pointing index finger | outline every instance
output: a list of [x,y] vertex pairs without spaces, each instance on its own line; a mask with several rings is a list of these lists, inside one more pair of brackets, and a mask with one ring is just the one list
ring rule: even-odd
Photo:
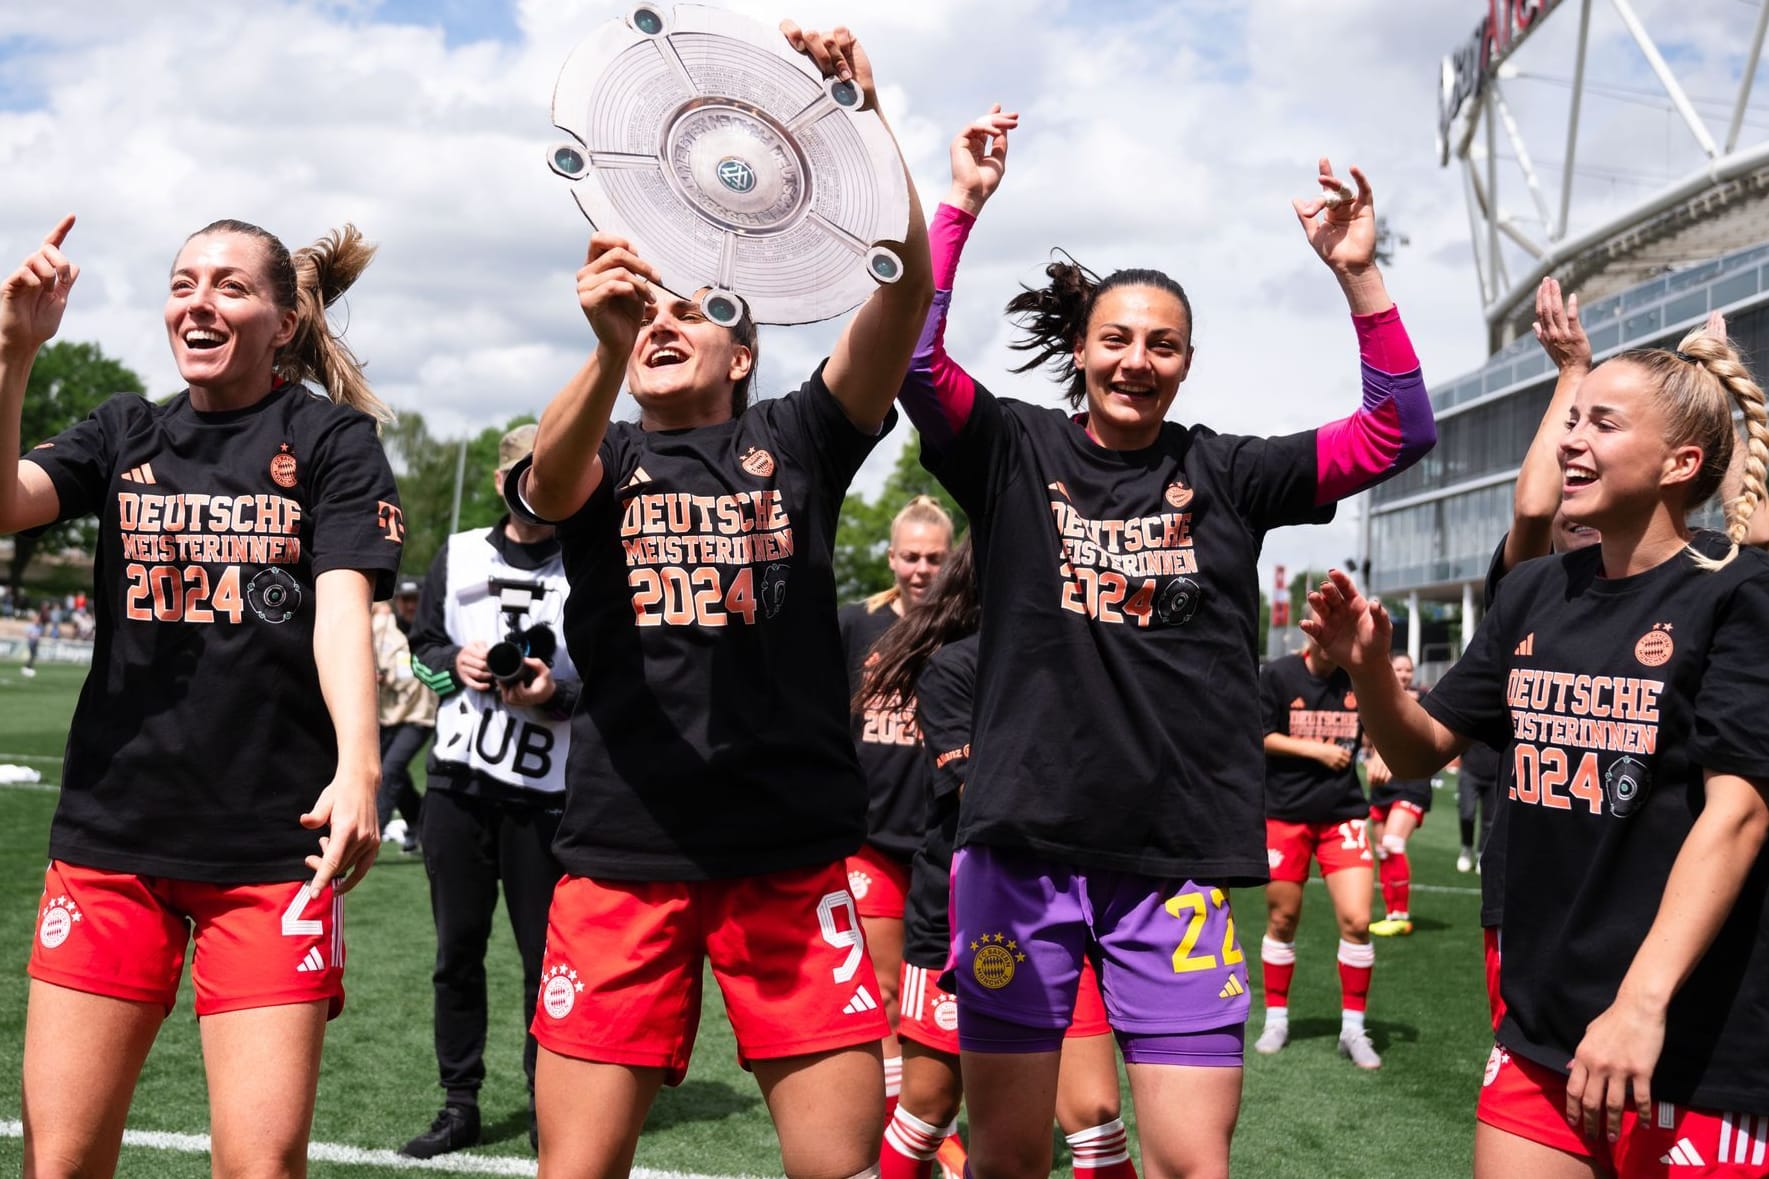
[[76,219],[75,214],[68,214],[61,219],[56,226],[44,240],[46,245],[58,247],[64,242],[68,234],[75,223]]

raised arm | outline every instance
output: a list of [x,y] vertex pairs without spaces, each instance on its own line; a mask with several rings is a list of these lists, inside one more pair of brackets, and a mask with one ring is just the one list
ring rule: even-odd
[[[823,370],[824,382],[856,428],[874,433],[882,426],[906,372],[932,296],[926,226],[914,183],[898,151],[909,199],[910,220],[901,252],[903,272],[896,282],[881,284],[849,321]],[[868,56],[850,31],[840,26],[826,33],[801,29],[789,20],[779,26],[791,45],[812,59],[825,75],[858,84],[864,93],[864,108],[881,114]]]
[[1328,504],[1363,490],[1406,469],[1429,451],[1436,442],[1435,422],[1419,362],[1375,261],[1376,225],[1371,187],[1361,169],[1351,168],[1355,192],[1334,175],[1328,158],[1319,160],[1321,195],[1292,204],[1310,245],[1333,272],[1346,298],[1358,336],[1362,373],[1363,397],[1361,406],[1352,416],[1322,426],[1317,433],[1317,503]]
[[928,233],[934,288],[933,298],[898,398],[926,444],[937,448],[954,437],[968,419],[976,392],[973,380],[945,351],[944,335],[958,263],[972,225],[1005,176],[1009,132],[1018,126],[1018,114],[1003,112],[996,103],[987,114],[967,125],[950,144],[952,184],[947,197],[937,209]]
[[1333,569],[1325,583],[1307,595],[1313,616],[1300,625],[1352,679],[1357,699],[1358,712],[1371,743],[1393,775],[1404,780],[1428,778],[1467,748],[1469,739],[1438,722],[1401,686],[1391,664],[1392,624],[1383,606],[1362,596],[1346,573]]
[[37,352],[57,333],[70,292],[80,272],[59,250],[76,220],[70,215],[64,217],[30,256],[0,284],[0,534],[10,534],[54,522],[60,511],[59,496],[47,473],[34,463],[18,458],[21,445],[20,431],[24,395]]
[[598,455],[647,304],[654,301],[652,286],[659,276],[651,265],[638,257],[624,239],[599,233],[591,238],[585,264],[577,273],[577,299],[598,341],[590,357],[550,402],[540,419],[531,466],[523,475],[519,496],[541,520],[563,521],[580,510],[601,483],[604,467]]
[[1562,479],[1557,448],[1576,394],[1592,363],[1591,347],[1579,319],[1577,294],[1563,300],[1560,284],[1551,277],[1545,277],[1537,290],[1534,333],[1559,371],[1551,398],[1521,465],[1515,487],[1513,523],[1506,538],[1503,560],[1506,572],[1524,561],[1552,552],[1552,524],[1561,504]]

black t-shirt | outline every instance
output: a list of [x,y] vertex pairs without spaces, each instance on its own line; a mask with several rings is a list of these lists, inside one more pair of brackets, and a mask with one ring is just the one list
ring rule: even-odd
[[198,413],[185,392],[162,405],[121,394],[25,457],[46,471],[59,495],[60,519],[99,516],[92,600],[96,629],[93,662],[75,709],[50,845],[53,858],[105,870],[220,883],[271,882],[304,878],[319,836],[297,822],[336,773],[336,735],[320,689],[314,654],[315,580],[329,569],[355,569],[374,575],[377,596],[389,597],[402,548],[403,526],[394,481],[371,417],[286,384],[244,410]]
[[[1473,778],[1476,790],[1490,783],[1494,809],[1486,840],[1480,850],[1481,888],[1481,923],[1484,928],[1497,928],[1502,925],[1504,901],[1506,803],[1509,781],[1506,764],[1499,752],[1480,741],[1473,741],[1463,754],[1461,774]],[[1508,572],[1504,556],[1508,535],[1501,538],[1489,565],[1483,588],[1483,615],[1491,610],[1501,582]]]
[[1334,506],[1316,504],[1315,432],[1270,439],[1218,435],[1204,427],[1165,422],[1156,444],[1139,451],[1115,451],[1094,444],[1082,426],[1057,410],[994,397],[979,385],[971,415],[958,437],[937,450],[924,444],[923,459],[970,517],[984,619],[976,705],[974,768],[964,800],[959,842],[1024,848],[1077,864],[1235,885],[1267,880],[1263,817],[1263,757],[1257,719],[1257,558],[1266,531],[1279,525],[1330,520]]
[[943,646],[930,659],[917,684],[917,714],[923,734],[927,827],[924,840],[912,861],[910,890],[906,906],[904,958],[909,964],[942,972],[950,954],[949,881],[962,792],[969,767],[972,708],[977,669],[978,641],[975,635]]
[[[839,509],[851,477],[896,416],[875,436],[857,430],[823,382],[820,368],[801,388],[779,399],[761,401],[726,423],[693,429],[646,431],[627,421],[611,423],[600,451],[604,478],[586,504],[558,528],[570,589],[564,633],[574,662],[588,674],[573,721],[566,807],[554,850],[570,874],[612,879],[683,880],[755,875],[834,862],[858,849],[865,834],[866,796],[851,737],[833,571],[833,547]],[[524,464],[505,481],[515,509]]]
[[[1432,800],[1432,784],[1430,779],[1393,779],[1381,785],[1373,785],[1370,789],[1370,803],[1372,807],[1389,806],[1398,801],[1411,802],[1425,811],[1430,811]],[[1415,700],[1422,700],[1426,694],[1425,690],[1409,689]]]
[[[921,842],[926,828],[923,757],[913,701],[868,701],[862,711],[851,714],[851,731],[869,795],[866,842],[898,859],[907,862]],[[866,603],[857,603],[840,610],[839,622],[848,669],[850,696],[859,690],[874,646],[900,617],[888,604],[870,610]]]
[[1290,822],[1324,823],[1364,817],[1369,809],[1357,771],[1356,754],[1363,736],[1349,674],[1336,666],[1325,678],[1314,675],[1300,654],[1275,658],[1260,671],[1259,682],[1264,734],[1276,734],[1317,741],[1331,741],[1353,755],[1343,770],[1333,770],[1316,759],[1269,753],[1265,754],[1265,808],[1267,817]]
[[[1511,572],[1469,649],[1424,703],[1430,713],[1453,730],[1510,751],[1502,993],[1508,1010],[1498,1038],[1514,1052],[1564,1071],[1589,1022],[1608,1007],[1658,910],[1673,862],[1705,802],[1703,770],[1762,779],[1769,773],[1769,665],[1762,653],[1769,630],[1769,556],[1747,548],[1720,572],[1704,572],[1682,553],[1649,571],[1619,580],[1601,577],[1601,548],[1526,562]],[[1769,910],[1764,906],[1769,856],[1759,856],[1724,926],[1669,1007],[1665,1048],[1652,1081],[1654,1097],[1700,1108],[1769,1113]],[[1696,543],[1715,555],[1725,550],[1714,533],[1697,533]]]

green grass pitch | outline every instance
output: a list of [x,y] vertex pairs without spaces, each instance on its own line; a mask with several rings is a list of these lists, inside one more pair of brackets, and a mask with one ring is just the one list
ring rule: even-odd
[[[1454,789],[1439,790],[1437,807],[1414,842],[1414,882],[1457,891],[1416,891],[1414,936],[1379,941],[1369,1026],[1386,1067],[1365,1075],[1337,1057],[1336,933],[1324,889],[1309,887],[1299,939],[1290,1046],[1273,1059],[1250,1055],[1233,1159],[1235,1176],[1371,1179],[1469,1173],[1474,1103],[1490,1039],[1481,980],[1476,877],[1455,874]],[[441,1102],[430,1038],[433,932],[422,864],[390,849],[348,904],[348,1007],[328,1033],[313,1139],[371,1149],[390,1149],[426,1126]],[[733,1043],[711,982],[690,1078],[658,1101],[640,1146],[638,1164],[652,1169],[720,1175],[778,1175],[778,1158],[766,1113],[752,1080],[735,1065]],[[0,1119],[16,1119],[27,986],[24,976],[55,796],[50,790],[0,789]],[[520,1059],[520,981],[513,941],[500,923],[489,955],[492,1025],[482,1106],[489,1141],[474,1154],[529,1158]],[[81,672],[49,665],[30,681],[0,666],[0,762],[23,762],[54,783]],[[200,1134],[207,1126],[201,1059],[187,988],[148,1061],[131,1110],[130,1128]],[[122,1175],[207,1176],[206,1157],[132,1148],[124,1150]],[[1255,960],[1264,914],[1257,890],[1236,894],[1241,943]],[[0,1170],[16,1174],[22,1155],[17,1137],[0,1137]],[[313,1176],[368,1176],[376,1167],[314,1163]],[[1249,1040],[1258,1032],[1261,1006],[1256,995]],[[1058,1149],[1058,1168],[1067,1174],[1067,1155]]]

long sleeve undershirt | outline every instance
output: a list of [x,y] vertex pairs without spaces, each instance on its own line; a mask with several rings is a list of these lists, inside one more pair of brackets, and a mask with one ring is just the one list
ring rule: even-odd
[[[1320,426],[1316,433],[1316,503],[1325,504],[1348,497],[1406,469],[1431,449],[1436,439],[1434,418],[1418,360],[1396,307],[1372,314],[1352,316],[1360,350],[1363,394],[1362,404],[1352,415]],[[952,440],[967,421],[976,396],[976,382],[945,352],[944,335],[959,259],[975,217],[941,203],[929,227],[936,295],[898,398],[927,445],[937,450]]]

